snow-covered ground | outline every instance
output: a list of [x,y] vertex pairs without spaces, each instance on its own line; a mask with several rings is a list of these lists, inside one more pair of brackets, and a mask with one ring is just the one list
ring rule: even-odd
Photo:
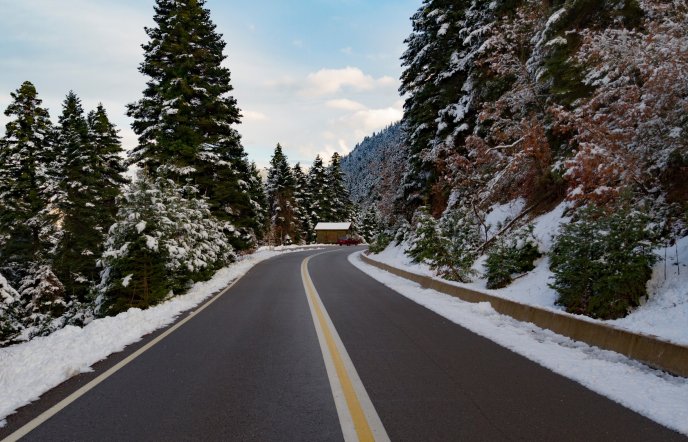
[[284,253],[321,248],[325,246],[282,246],[273,248],[263,247],[253,254],[242,257],[235,263],[217,272],[211,280],[195,284],[187,294],[181,295],[154,307],[144,310],[133,308],[116,316],[96,319],[84,327],[68,326],[48,336],[36,338],[28,342],[0,349],[0,428],[6,424],[5,418],[21,407],[37,399],[44,393],[77,374],[91,371],[91,366],[111,354],[123,350],[126,346],[138,341],[144,336],[173,322],[180,314],[197,306],[214,294],[219,292],[260,262]]
[[[374,278],[406,297],[450,320],[515,352],[553,371],[569,378],[663,425],[688,435],[688,379],[672,376],[610,351],[602,350],[537,327],[532,324],[517,321],[507,316],[498,314],[489,303],[469,303],[433,290],[424,289],[414,282],[393,275],[366,264],[360,258],[360,251],[348,256],[351,263]],[[396,249],[390,249],[385,255],[389,259]]]
[[[669,249],[659,248],[655,251],[662,259],[654,266],[652,279],[648,283],[648,301],[626,317],[618,320],[600,321],[583,316],[577,316],[583,320],[604,323],[627,330],[656,336],[664,340],[688,346],[688,237],[684,237]],[[563,312],[563,308],[556,305],[557,294],[548,284],[552,275],[549,269],[549,258],[545,256],[536,261],[536,269],[517,279],[510,285],[502,289],[491,290],[486,288],[486,280],[483,276],[486,256],[482,256],[472,267],[479,276],[470,283],[445,282],[483,292],[522,303],[556,311]],[[565,202],[552,211],[533,220],[534,234],[542,252],[550,251],[552,244],[552,237],[558,230],[561,224],[569,220],[563,216],[566,209]],[[426,265],[414,263],[404,252],[405,245],[395,246],[394,243],[380,254],[371,255],[372,259],[418,274],[435,277],[435,273]],[[522,210],[523,204],[518,200],[511,204],[494,207],[487,217],[487,224],[495,226],[516,215]],[[491,233],[497,230],[494,226]]]

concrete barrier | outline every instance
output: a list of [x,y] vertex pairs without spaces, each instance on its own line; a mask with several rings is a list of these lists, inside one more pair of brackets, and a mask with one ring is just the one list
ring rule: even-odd
[[589,321],[570,315],[523,304],[484,293],[456,286],[436,279],[399,269],[372,259],[362,253],[361,258],[366,263],[406,279],[414,281],[423,287],[431,289],[474,303],[489,302],[496,311],[520,321],[533,323],[537,326],[585,343],[594,346],[619,353],[675,375],[688,377],[688,347],[664,341],[654,336],[631,332],[608,325]]

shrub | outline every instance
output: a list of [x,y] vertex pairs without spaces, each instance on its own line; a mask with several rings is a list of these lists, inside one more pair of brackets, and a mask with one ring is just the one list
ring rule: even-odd
[[423,262],[427,264],[440,276],[446,279],[463,282],[469,282],[474,272],[471,267],[477,256],[477,249],[481,240],[478,221],[472,213],[460,208],[449,211],[438,222],[424,209],[419,210],[416,216],[416,229],[410,236],[410,246],[405,253],[416,262]]
[[500,237],[489,252],[485,265],[487,281],[487,288],[492,289],[502,288],[508,286],[513,280],[514,275],[525,273],[534,269],[534,261],[542,255],[539,250],[537,242],[533,235],[533,226],[529,225],[527,228],[516,231],[514,235],[507,239]]
[[379,232],[374,238],[370,244],[368,249],[371,253],[376,254],[380,253],[388,247],[391,242],[393,238],[388,232]]
[[652,253],[654,234],[647,229],[648,217],[636,211],[631,211],[624,208],[609,215],[599,208],[591,207],[581,211],[579,219],[562,227],[561,233],[557,236],[550,255],[554,281],[550,286],[559,293],[558,304],[564,306],[568,312],[587,315],[595,318],[610,319],[623,317],[633,308],[638,306],[642,297],[646,295],[646,284],[651,276],[651,268],[658,258]]

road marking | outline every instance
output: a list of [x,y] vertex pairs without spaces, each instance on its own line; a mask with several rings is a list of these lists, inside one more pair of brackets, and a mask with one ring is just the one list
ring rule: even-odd
[[55,415],[60,411],[98,385],[168,336],[189,321],[232,288],[242,277],[238,277],[229,286],[186,317],[156,338],[109,369],[58,403],[35,418],[1,441],[2,442],[15,442],[22,438]]
[[343,434],[345,441],[386,441],[390,440],[378,415],[335,328],[310,277],[308,270],[308,264],[311,258],[321,254],[317,254],[304,259],[301,268],[302,278],[312,316],[325,364]]

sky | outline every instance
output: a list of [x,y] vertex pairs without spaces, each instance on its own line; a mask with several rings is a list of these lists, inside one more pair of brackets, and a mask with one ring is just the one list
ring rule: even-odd
[[[403,101],[398,92],[401,68],[399,59],[405,48],[403,41],[411,31],[410,17],[420,6],[422,0],[206,0],[212,19],[227,44],[225,63],[232,73],[233,94],[243,113],[242,125],[237,126],[250,159],[265,168],[277,143],[281,143],[290,162],[309,166],[318,153],[328,159],[335,152],[346,154],[366,136],[401,118]],[[130,128],[131,120],[125,114],[125,104],[139,100],[147,79],[137,71],[144,55],[140,45],[148,40],[143,27],[153,25],[153,0],[0,0],[0,109],[6,109],[15,90],[26,80],[33,81],[55,123],[61,111],[61,102],[71,89],[81,98],[87,112],[102,102],[119,129],[124,147],[129,149],[136,145],[136,137]],[[2,114],[0,118],[1,134],[8,119]]]

